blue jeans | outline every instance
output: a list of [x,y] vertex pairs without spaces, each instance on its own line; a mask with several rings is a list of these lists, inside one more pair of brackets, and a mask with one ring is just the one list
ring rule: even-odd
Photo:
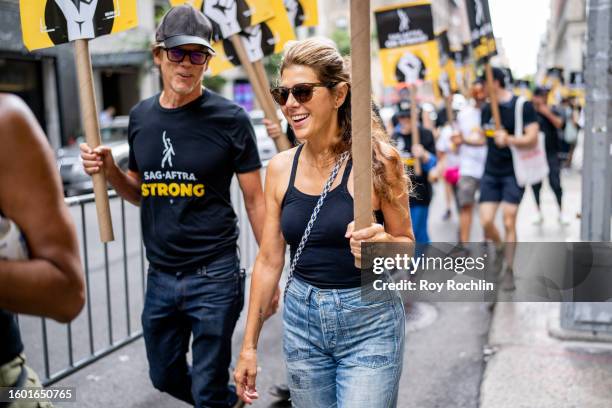
[[[228,386],[231,355],[231,338],[244,302],[244,273],[240,270],[238,256],[233,255],[217,259],[207,266],[190,272],[164,271],[149,267],[142,323],[146,350],[150,368],[150,377],[155,388],[197,407],[230,407],[237,402],[234,387]],[[192,344],[193,366],[189,366],[186,359],[191,334],[193,338]]]
[[410,205],[410,212],[413,229],[415,236],[416,243],[429,244],[430,242],[430,238],[428,234],[428,222],[429,206],[421,205]]
[[324,290],[310,285],[294,277],[287,290],[283,315],[284,321],[283,347],[287,365],[287,375],[293,406],[299,408],[318,408],[339,407],[362,408],[388,408],[396,406],[398,387],[402,366],[404,343],[405,314],[401,300],[395,291],[381,293],[382,298],[371,301],[362,300],[360,288]]

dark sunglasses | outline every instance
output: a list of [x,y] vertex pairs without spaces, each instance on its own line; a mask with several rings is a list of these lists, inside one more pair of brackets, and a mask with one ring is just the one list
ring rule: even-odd
[[190,62],[194,65],[202,65],[206,63],[211,56],[212,55],[204,51],[191,51],[179,48],[178,46],[173,48],[164,48],[167,54],[168,59],[173,62],[179,63],[183,61],[186,55],[189,55]]
[[286,104],[290,93],[294,97],[296,101],[302,104],[311,100],[313,96],[314,88],[317,87],[333,88],[337,83],[300,83],[302,84],[297,84],[290,88],[280,87],[271,88],[270,91],[276,103],[282,106]]

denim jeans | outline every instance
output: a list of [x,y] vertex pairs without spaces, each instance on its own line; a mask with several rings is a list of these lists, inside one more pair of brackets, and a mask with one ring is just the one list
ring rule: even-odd
[[[231,338],[244,302],[244,273],[240,270],[238,256],[233,255],[217,259],[207,266],[188,273],[163,271],[150,267],[148,275],[144,309],[142,315],[142,323],[146,350],[150,368],[150,377],[155,388],[197,407],[230,407],[238,401],[233,386],[228,386],[231,355]],[[193,365],[189,366],[186,359],[191,334],[193,336],[192,346]]]
[[399,380],[401,375],[404,345],[405,312],[400,297],[394,292],[384,292],[375,300],[362,299],[360,288],[327,290],[319,289],[293,277],[287,290],[283,315],[284,321],[284,334],[283,345],[287,366],[287,375],[293,406],[299,408],[318,408],[339,407],[362,408],[388,408],[396,406]]

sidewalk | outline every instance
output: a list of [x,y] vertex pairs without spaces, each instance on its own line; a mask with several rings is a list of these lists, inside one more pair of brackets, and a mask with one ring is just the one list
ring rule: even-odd
[[[493,315],[486,354],[490,354],[485,370],[480,392],[480,408],[609,408],[612,404],[612,343],[565,341],[551,336],[551,331],[559,331],[560,303],[497,303]],[[535,204],[531,192],[527,191],[519,213],[519,241],[574,241],[579,239],[579,220],[575,216],[580,210],[580,175],[576,172],[563,176],[564,198],[567,213],[572,219],[572,225],[563,229],[556,221],[558,211],[551,191],[546,186],[542,193],[542,203],[545,220],[543,226],[532,226],[531,219]]]

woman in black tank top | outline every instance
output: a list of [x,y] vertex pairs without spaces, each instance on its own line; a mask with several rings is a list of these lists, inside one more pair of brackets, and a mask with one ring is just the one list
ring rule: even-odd
[[[360,242],[414,242],[408,207],[408,184],[398,151],[391,146],[379,120],[373,116],[373,166],[375,222],[365,229],[353,232],[352,160],[347,156],[351,145],[350,79],[348,62],[341,57],[334,44],[320,38],[296,42],[286,49],[280,70],[281,86],[271,90],[301,145],[277,155],[270,162],[266,177],[266,218],[261,246],[253,271],[246,331],[235,375],[238,395],[248,403],[258,397],[255,386],[257,341],[285,262],[285,248],[288,243],[293,264],[285,292],[283,345],[293,407],[308,408],[333,406],[357,408],[386,408],[396,406],[404,343],[404,308],[397,293],[382,293],[374,299],[362,295],[361,271],[355,267],[355,260],[361,257]],[[334,167],[338,172],[322,204],[316,206]],[[309,224],[305,246],[301,244]],[[315,207],[320,209],[312,223]]]

